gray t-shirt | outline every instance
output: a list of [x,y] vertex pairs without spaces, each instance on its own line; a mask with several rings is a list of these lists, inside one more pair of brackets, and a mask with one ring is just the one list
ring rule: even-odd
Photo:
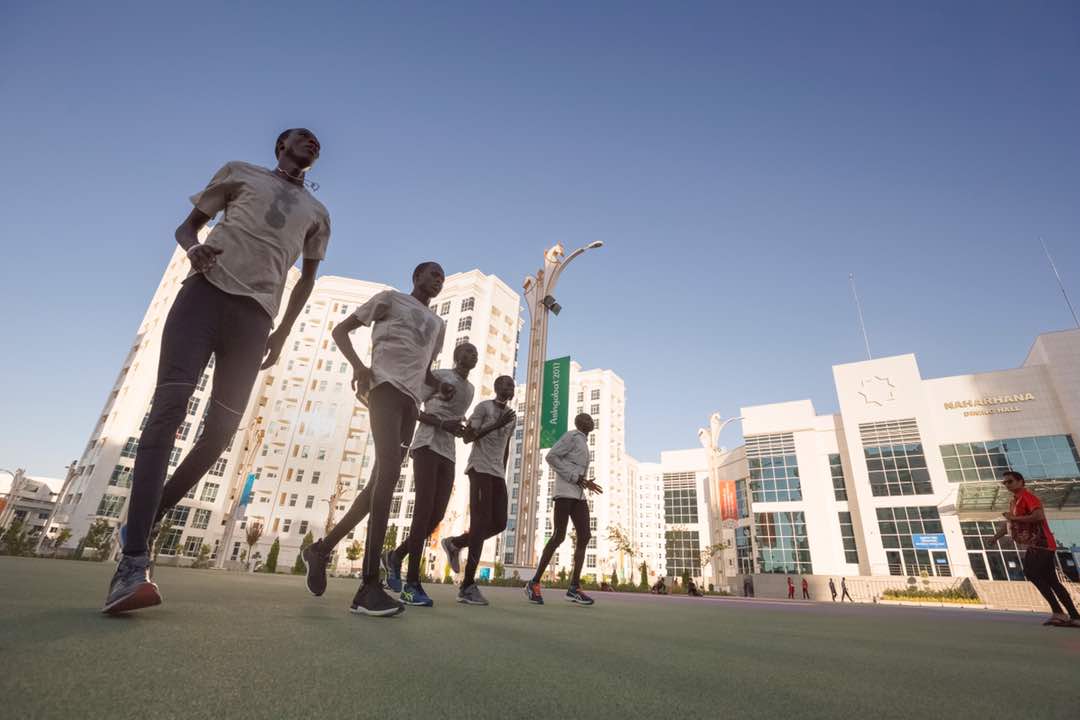
[[[472,470],[505,479],[505,452],[508,439],[514,430],[516,422],[509,422],[502,427],[489,433],[473,442],[466,470]],[[475,430],[480,430],[492,426],[511,409],[507,406],[500,406],[493,400],[485,400],[478,404],[469,419],[469,426]]]
[[413,398],[418,407],[426,398],[429,391],[426,381],[428,369],[442,348],[445,334],[445,323],[424,304],[411,295],[394,290],[386,290],[375,295],[352,314],[364,325],[372,325],[372,388],[387,382]]
[[330,234],[330,223],[327,209],[304,188],[285,179],[271,170],[244,162],[232,161],[223,166],[204,189],[190,198],[194,206],[211,218],[224,210],[223,218],[214,226],[205,242],[209,246],[221,249],[215,266],[204,274],[207,280],[226,293],[254,298],[273,319],[278,313],[288,271],[302,254],[305,259],[324,260]]
[[584,490],[577,482],[578,478],[586,474],[589,464],[589,450],[585,434],[575,428],[564,434],[547,453],[545,460],[556,471],[556,480],[553,498],[561,498],[584,499]]
[[[429,386],[424,406],[426,412],[442,420],[462,420],[474,397],[474,386],[455,371],[445,369],[432,371],[437,379],[455,386],[455,393],[451,401],[446,401],[438,394],[438,390]],[[454,462],[455,454],[456,437],[447,431],[419,421],[410,449],[415,450],[422,447],[428,447],[434,452]]]

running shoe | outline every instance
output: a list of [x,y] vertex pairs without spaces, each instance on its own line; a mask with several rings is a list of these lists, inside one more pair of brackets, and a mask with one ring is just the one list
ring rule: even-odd
[[448,537],[441,540],[441,545],[447,557],[452,572],[456,574],[460,572],[460,550],[452,543],[452,539]]
[[108,614],[119,614],[148,607],[159,605],[162,601],[158,586],[149,579],[150,562],[148,556],[122,556],[110,584],[109,591],[102,612]]
[[489,604],[480,591],[477,585],[474,583],[466,587],[460,589],[458,594],[457,601],[464,604],[485,606]]
[[400,600],[408,605],[426,607],[432,607],[434,603],[432,599],[427,594],[420,583],[406,583],[400,595]]
[[324,550],[322,539],[306,547],[301,553],[301,557],[306,567],[306,586],[313,596],[320,596],[325,592],[327,585],[327,568],[330,558],[330,553]]
[[565,598],[567,601],[587,606],[592,605],[596,602],[582,591],[579,586],[571,586],[567,591]]
[[401,560],[396,558],[393,551],[389,550],[384,552],[380,558],[381,564],[386,574],[386,584],[391,591],[400,593],[402,590],[401,565]]
[[541,591],[541,586],[539,582],[530,582],[525,585],[525,594],[530,603],[542,605],[544,603]]
[[381,585],[377,583],[363,584],[355,595],[349,611],[354,614],[381,617],[387,617],[397,615],[404,612],[405,608],[404,604],[396,600],[384,591]]

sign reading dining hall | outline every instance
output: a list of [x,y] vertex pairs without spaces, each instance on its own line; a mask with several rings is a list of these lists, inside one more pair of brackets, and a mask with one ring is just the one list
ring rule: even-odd
[[976,416],[1019,412],[1023,409],[1018,404],[1036,400],[1034,393],[1027,392],[992,396],[956,401],[948,401],[944,403],[945,410],[966,409],[964,416]]

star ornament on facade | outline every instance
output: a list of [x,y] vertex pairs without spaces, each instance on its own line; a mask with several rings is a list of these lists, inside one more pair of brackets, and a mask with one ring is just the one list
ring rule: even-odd
[[888,378],[876,376],[865,379],[861,381],[861,389],[858,394],[862,396],[867,405],[883,406],[887,402],[895,401],[895,387]]

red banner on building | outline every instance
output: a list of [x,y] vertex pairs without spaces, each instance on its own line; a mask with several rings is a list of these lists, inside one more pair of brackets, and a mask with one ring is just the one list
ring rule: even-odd
[[721,520],[738,520],[738,513],[736,495],[736,488],[734,480],[719,480],[718,487]]

